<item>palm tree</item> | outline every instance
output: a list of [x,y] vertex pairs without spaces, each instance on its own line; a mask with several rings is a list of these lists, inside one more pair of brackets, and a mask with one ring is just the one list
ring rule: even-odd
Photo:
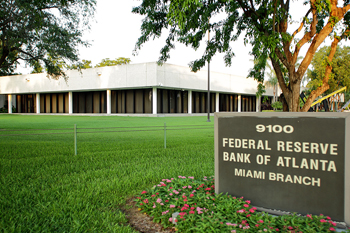
[[277,93],[278,91],[277,90],[279,85],[278,83],[277,76],[273,73],[275,72],[271,72],[267,74],[269,78],[265,83],[266,86],[273,87],[273,102],[276,102],[278,100]]
[[265,83],[266,86],[273,87],[273,102],[279,101],[277,96],[279,84],[278,81],[277,76],[274,70],[271,66],[270,64],[270,60],[268,57],[268,62],[266,62],[266,66],[270,71],[271,72],[267,73],[268,79]]

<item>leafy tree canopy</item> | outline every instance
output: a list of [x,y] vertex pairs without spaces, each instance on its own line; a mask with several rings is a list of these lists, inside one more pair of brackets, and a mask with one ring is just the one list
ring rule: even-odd
[[[159,37],[163,32],[168,34],[165,45],[160,52],[159,62],[165,62],[169,58],[170,50],[174,49],[176,41],[197,49],[203,40],[206,44],[206,50],[202,57],[194,61],[190,65],[193,71],[197,71],[217,53],[225,53],[224,60],[227,66],[231,64],[234,53],[231,42],[236,40],[240,35],[244,35],[244,42],[252,45],[251,55],[258,61],[248,75],[255,78],[259,83],[259,95],[265,91],[263,86],[266,61],[270,58],[280,86],[283,92],[289,111],[300,111],[299,98],[301,81],[315,53],[320,45],[328,37],[332,39],[332,49],[328,58],[331,62],[338,42],[349,37],[350,16],[348,12],[350,8],[349,1],[347,0],[338,3],[338,0],[308,0],[304,1],[276,0],[164,0],[143,0],[140,6],[133,8],[133,12],[145,16],[141,28],[141,35],[136,44],[135,53],[151,38]],[[306,112],[315,98],[329,88],[327,72],[322,85],[313,92],[301,110]],[[294,18],[290,11],[292,5],[300,11],[304,11],[304,16],[301,21]],[[297,60],[302,47],[307,47],[307,53],[298,67]],[[208,29],[212,36],[208,42],[205,36]],[[283,76],[287,73],[286,82]]]
[[94,67],[116,66],[115,65],[129,64],[131,60],[129,59],[131,58],[120,57],[113,60],[108,59],[110,58],[101,59],[103,60]]
[[8,75],[14,72],[18,64],[21,60],[35,68],[42,63],[50,76],[57,78],[60,76],[65,76],[63,70],[56,61],[60,59],[74,62],[78,62],[78,56],[77,45],[83,45],[87,47],[88,43],[82,40],[82,32],[89,28],[89,21],[93,15],[95,10],[96,0],[6,0],[0,2],[0,75]]
[[82,61],[77,63],[77,64],[68,65],[65,67],[69,70],[76,70],[74,69],[78,70],[92,68],[91,62],[92,64],[91,60],[87,60],[83,59]]
[[[330,87],[324,94],[329,94],[341,88],[346,86],[348,91],[350,88],[350,46],[345,46],[343,47],[337,47],[333,60],[330,64],[332,68],[329,78],[328,82]],[[315,90],[322,85],[323,80],[328,62],[328,56],[332,47],[326,46],[320,49],[316,53],[311,63],[312,69],[307,70],[307,78],[310,80],[307,86],[311,90]]]

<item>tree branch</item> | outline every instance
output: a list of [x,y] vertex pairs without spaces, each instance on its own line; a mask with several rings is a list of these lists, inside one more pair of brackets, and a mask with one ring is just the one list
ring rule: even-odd
[[[325,39],[332,31],[334,27],[334,23],[331,18],[330,18],[327,23],[319,33],[314,36],[310,46],[304,58],[299,67],[297,72],[297,76],[301,79],[306,71],[307,68],[311,62],[314,55],[316,51],[321,44]],[[346,12],[350,9],[350,5],[346,5],[345,7],[341,8],[337,8],[337,0],[332,0],[331,13],[330,15],[337,18],[339,20],[343,19]],[[347,34],[350,31],[346,31]]]

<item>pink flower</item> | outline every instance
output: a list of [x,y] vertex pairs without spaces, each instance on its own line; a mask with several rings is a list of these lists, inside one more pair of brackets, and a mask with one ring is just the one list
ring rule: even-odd
[[244,201],[249,204],[252,202],[249,200]]
[[259,220],[258,223],[263,223],[264,221],[263,220]]
[[232,230],[231,233],[236,233],[236,230]]
[[204,213],[202,211],[203,209],[199,207],[196,208],[198,209],[196,209],[198,214]]
[[320,222],[324,223],[327,222],[325,219],[320,219]]
[[180,216],[184,216],[188,213],[184,212],[180,212],[179,214]]
[[142,191],[141,195],[142,194],[146,194],[148,192],[146,191]]
[[188,188],[191,189],[193,187],[189,185]]
[[245,206],[246,208],[250,206],[248,204],[244,204],[244,208]]
[[336,230],[332,227],[330,227],[329,229],[330,231],[334,231]]
[[193,197],[194,195],[195,194],[190,194],[189,197]]
[[256,224],[255,227],[259,227],[259,224]]
[[307,214],[307,218],[308,217],[312,219],[312,216],[309,214]]
[[288,227],[289,230],[293,230],[293,227],[289,226]]
[[169,218],[169,222],[172,222],[174,220],[171,218]]
[[148,199],[146,199],[144,200],[142,201],[147,204],[148,203]]
[[175,205],[170,205],[170,208],[175,208]]
[[188,212],[190,213],[188,214],[192,214],[196,213],[192,210]]
[[163,202],[162,201],[159,197],[156,202],[159,203]]
[[163,212],[162,211],[162,215],[164,215],[168,213],[170,211],[168,210]]

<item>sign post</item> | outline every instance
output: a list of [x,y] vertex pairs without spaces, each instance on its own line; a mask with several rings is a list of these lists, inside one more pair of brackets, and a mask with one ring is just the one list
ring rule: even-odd
[[215,113],[215,193],[225,193],[250,199],[253,205],[260,207],[304,214],[322,214],[330,216],[333,220],[344,221],[350,225],[350,114],[344,113],[273,113]]

